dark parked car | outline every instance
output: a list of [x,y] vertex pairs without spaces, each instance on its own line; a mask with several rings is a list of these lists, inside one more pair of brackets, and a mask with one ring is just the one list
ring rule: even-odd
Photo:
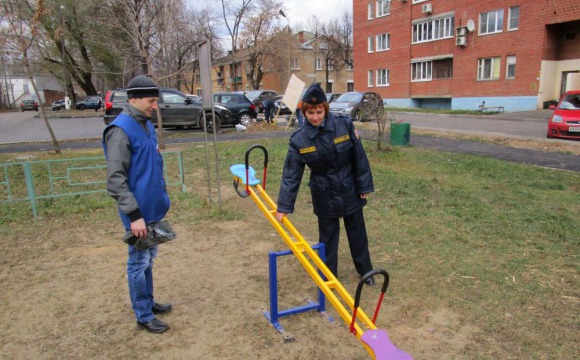
[[20,111],[32,110],[37,111],[38,111],[38,102],[37,102],[34,100],[22,100],[20,104]]
[[243,125],[248,125],[253,118],[254,120],[257,116],[256,107],[243,93],[238,92],[234,93],[219,93],[213,94],[214,103],[218,103],[226,107],[231,111],[233,116],[237,122]]
[[51,103],[51,107],[53,111],[64,110],[65,108],[65,100],[63,99],[59,100],[56,100]]
[[334,101],[343,94],[339,93],[326,93],[327,102],[330,103]]
[[[211,128],[213,124],[211,108],[203,108],[200,102],[193,100],[177,90],[164,88],[160,89],[159,108],[163,119],[163,128],[175,127],[184,129],[204,126],[203,120],[205,111],[208,128]],[[121,111],[127,100],[127,92],[123,89],[112,90],[107,93],[105,104],[105,114],[104,119],[106,125],[112,122]],[[219,128],[223,125],[235,125],[237,123],[229,110],[222,106],[214,105],[217,128]],[[157,117],[155,112],[151,120],[153,125],[157,127]]]
[[550,108],[554,108],[554,112],[549,121],[548,126],[547,137],[552,138],[573,139],[580,140],[580,90],[566,92],[562,97],[557,106],[550,106]]
[[102,98],[99,96],[90,96],[85,99],[86,100],[78,101],[76,103],[76,109],[80,110],[91,109],[100,109],[100,108],[102,104]]
[[254,91],[250,91],[245,94],[248,99],[256,106],[257,110],[259,113],[263,112],[264,108],[263,103],[265,100],[268,100],[278,95],[276,91],[270,90],[252,90]]
[[383,113],[384,109],[383,100],[379,94],[372,92],[348,92],[343,94],[330,104],[329,103],[330,111],[333,115],[349,116],[354,121],[370,121],[376,116]]

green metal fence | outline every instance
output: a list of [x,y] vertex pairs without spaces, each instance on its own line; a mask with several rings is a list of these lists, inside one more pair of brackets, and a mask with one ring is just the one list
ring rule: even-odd
[[[40,161],[29,161],[0,164],[1,175],[0,182],[0,203],[30,202],[33,215],[36,220],[37,216],[37,200],[97,193],[106,193],[106,161],[104,157],[89,157],[87,158],[78,158]],[[164,174],[167,186],[180,186],[183,193],[185,190],[182,151],[162,152],[164,163]]]

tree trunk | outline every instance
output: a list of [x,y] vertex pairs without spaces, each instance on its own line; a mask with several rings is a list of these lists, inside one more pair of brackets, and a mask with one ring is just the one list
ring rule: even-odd
[[54,148],[55,154],[61,154],[60,146],[56,138],[48,119],[43,102],[38,90],[30,64],[28,60],[26,51],[25,50],[23,58],[25,66],[27,70],[28,76],[30,80],[39,103],[39,105],[45,124],[48,130],[52,140]]

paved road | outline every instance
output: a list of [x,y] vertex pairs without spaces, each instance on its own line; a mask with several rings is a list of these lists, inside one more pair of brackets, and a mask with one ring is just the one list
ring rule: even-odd
[[[51,138],[43,119],[39,116],[40,112],[27,111],[25,112],[0,112],[0,144],[43,141],[51,141]],[[86,110],[88,116],[92,115],[95,117],[71,118],[50,118],[49,122],[56,137],[59,141],[61,140],[98,138],[103,129],[104,124],[102,118],[98,117],[98,113]],[[52,115],[54,112],[47,110]]]
[[[549,142],[558,142],[563,140],[546,139],[546,123],[552,111],[546,110],[504,114],[488,116],[465,116],[407,113],[397,113],[393,114],[397,120],[402,120],[411,124],[412,129],[426,129],[473,134],[497,134],[498,136],[523,138]],[[445,151],[475,154],[493,157],[509,161],[527,163],[535,165],[580,172],[580,156],[549,152],[539,150],[519,149],[493,144],[471,141],[421,136],[415,135],[412,130],[411,145]],[[37,113],[26,112],[24,113],[0,113],[0,153],[51,150],[50,137],[42,119],[35,117]],[[91,117],[89,118],[66,118],[50,119],[51,126],[59,140],[81,139],[83,141],[69,141],[61,143],[61,149],[96,148],[101,146],[99,139],[104,125],[101,117]],[[274,137],[287,138],[291,132],[280,131],[264,133],[225,132],[219,135],[220,140],[273,138]],[[189,143],[203,141],[200,137],[181,137],[165,140],[169,143],[185,142]],[[580,146],[580,142],[573,141],[568,143]]]
[[[518,136],[537,139],[545,139],[546,135],[547,120],[553,111],[547,110],[535,111],[486,116],[467,116],[409,113],[393,113],[394,117],[398,120],[410,123],[413,128],[442,130],[471,133],[478,132],[496,133],[506,136]],[[26,111],[28,112],[10,112],[0,113],[0,144],[43,141],[51,141],[49,133],[42,119],[37,112]],[[48,120],[58,140],[85,139],[99,139],[104,125],[102,118],[92,111],[86,111],[87,116],[96,115],[92,117],[74,118],[52,118]],[[53,112],[49,110],[50,115],[58,115]]]
[[396,120],[410,123],[412,128],[426,129],[430,129],[439,131],[444,130],[456,132],[471,133],[491,133],[505,136],[516,137],[521,137],[535,139],[546,139],[547,126],[548,120],[553,112],[552,110],[539,110],[537,111],[532,111],[480,116],[436,114],[412,113],[392,113]]
[[[410,123],[412,128],[442,130],[472,133],[483,132],[500,134],[506,136],[518,136],[543,140],[546,136],[547,121],[552,111],[548,110],[535,111],[483,116],[466,116],[435,114],[405,113],[392,113],[396,120]],[[28,112],[10,112],[0,113],[0,144],[43,141],[52,141],[40,113],[27,111]],[[86,111],[86,117],[78,118],[50,118],[49,122],[58,140],[84,139],[99,139],[104,125],[102,118],[92,111]],[[52,115],[60,115],[51,111],[47,111]]]

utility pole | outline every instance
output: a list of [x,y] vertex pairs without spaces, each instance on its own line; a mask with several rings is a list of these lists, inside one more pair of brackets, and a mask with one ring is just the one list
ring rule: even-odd
[[287,23],[287,29],[288,33],[287,40],[287,46],[288,66],[288,70],[287,74],[288,74],[287,84],[289,83],[291,76],[292,63],[292,59],[290,50],[291,34],[289,23],[289,20],[282,9],[280,9],[279,14],[286,19]]
[[63,74],[63,85],[64,91],[65,109],[70,111],[69,101],[67,95],[67,88],[68,84],[67,79],[66,65],[65,50],[65,45],[64,22],[64,12],[65,8],[64,5],[60,5],[61,17],[61,50],[62,54]]
[[9,109],[11,109],[9,93],[9,86],[7,78],[6,65],[5,59],[4,56],[1,56],[3,71],[5,86],[5,97],[8,110]]

